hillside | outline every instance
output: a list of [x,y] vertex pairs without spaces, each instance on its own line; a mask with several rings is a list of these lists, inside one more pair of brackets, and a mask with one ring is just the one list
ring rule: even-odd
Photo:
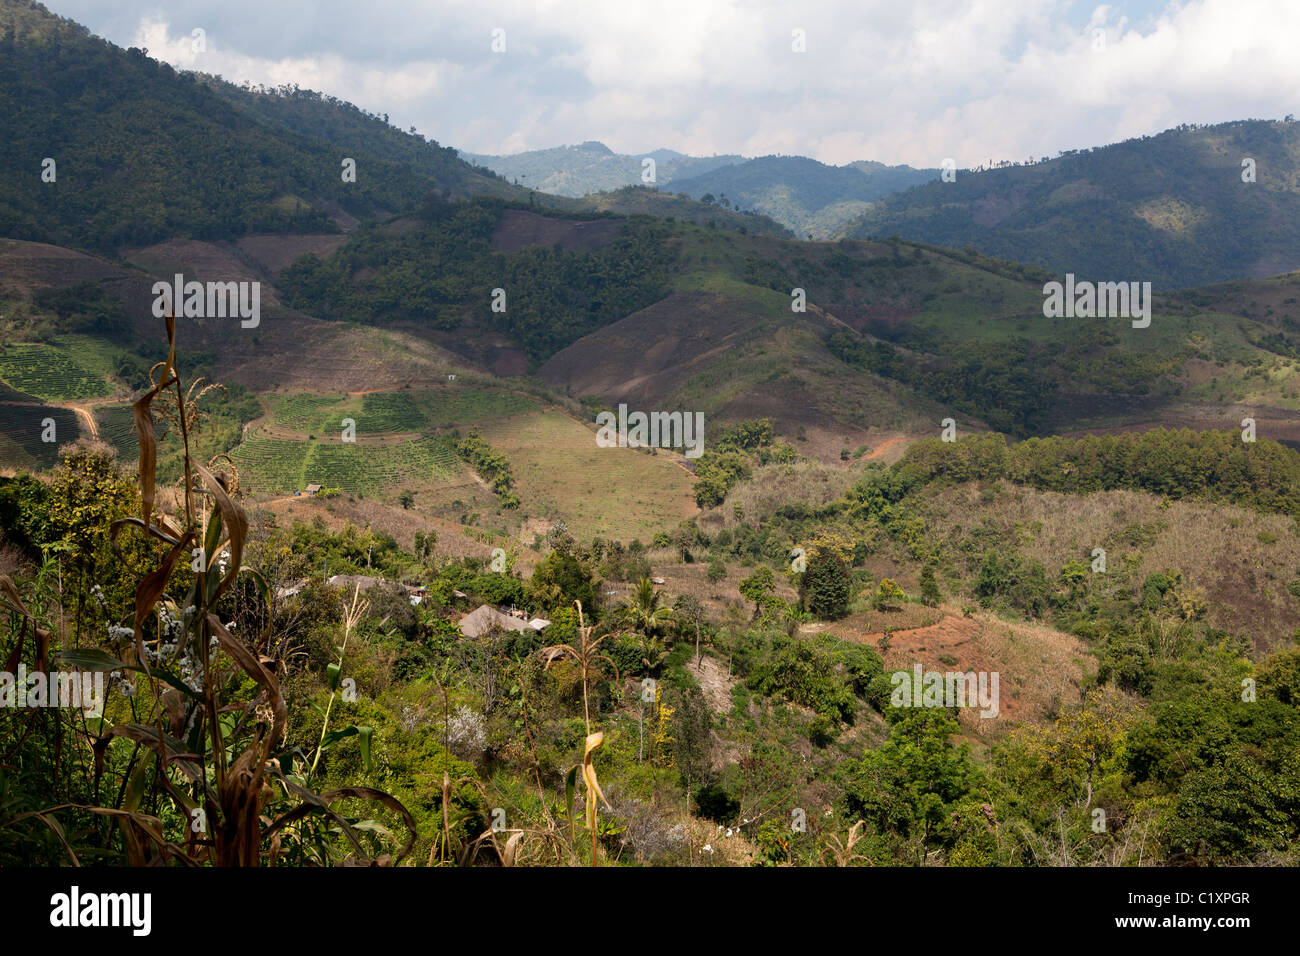
[[[571,197],[513,184],[345,102],[296,88],[246,89],[170,70],[26,3],[0,0],[0,670],[0,870],[66,882],[58,866],[164,872],[143,907],[193,923],[189,868],[225,868],[290,886],[296,867],[914,867],[927,882],[938,867],[1114,867],[1133,891],[1129,868],[1296,866],[1300,842],[1300,270],[1156,290],[1145,317],[1047,318],[1043,266],[902,237],[802,241],[744,197],[814,231],[857,209],[922,209],[934,189],[1087,167],[1088,155],[883,194],[931,171],[769,157],[706,169],[665,150],[653,155],[701,197],[631,184]],[[1224,269],[1266,239],[1286,258],[1293,188],[1258,185],[1244,213],[1222,197],[1195,148],[1228,127],[1101,152],[1143,177],[1024,192],[1025,204],[1063,217],[1048,237],[1006,212],[1047,254],[1120,256],[1129,268],[1203,269],[1211,246],[1200,226],[1225,227]],[[574,178],[625,175],[624,160],[596,143],[529,157],[521,182],[557,162]],[[177,276],[258,295],[254,316],[216,309],[217,287],[158,301],[154,284]],[[1127,201],[1186,246],[1160,245],[1127,225],[1065,229],[1081,211],[1115,216]],[[1105,922],[1122,896],[1069,891],[1059,926]],[[1239,124],[1231,135],[1281,143],[1259,168],[1274,174],[1293,143],[1291,126]],[[1203,212],[1149,198],[1184,174]],[[348,888],[351,911],[380,914],[395,904]],[[114,924],[131,894],[86,894]],[[32,158],[58,153],[58,178],[41,183]],[[262,916],[313,911],[281,893]],[[340,156],[357,158],[357,183],[338,179]]]
[[704,173],[676,177],[670,187],[695,199],[726,197],[733,206],[756,210],[789,227],[797,236],[824,239],[837,235],[843,226],[866,212],[872,204],[887,196],[938,178],[939,171],[861,161],[837,168],[805,157],[768,156],[755,158]]
[[[705,202],[725,217],[728,210],[757,212],[779,223],[797,237],[829,238],[881,198],[936,178],[938,171],[860,161],[839,168],[798,156],[768,156],[753,158],[738,156],[691,157],[664,148],[643,154],[617,154],[597,141],[501,156],[459,152],[462,159],[500,175],[513,184],[564,197],[590,197],[643,185],[643,160],[655,160],[655,182],[649,187],[671,195],[682,195]],[[646,210],[658,215],[676,215],[677,211]]]
[[643,159],[654,159],[657,185],[665,185],[675,179],[698,175],[720,167],[744,161],[744,157],[733,155],[706,157],[692,157],[670,150],[660,149],[642,154],[616,154],[602,143],[591,141],[579,145],[527,151],[508,155],[477,154],[460,151],[459,156],[466,161],[489,170],[520,186],[565,197],[583,197],[591,193],[616,191],[626,186],[643,184]]
[[[141,246],[171,238],[230,239],[249,233],[334,231],[356,219],[411,208],[431,189],[453,194],[508,191],[503,183],[469,167],[438,146],[389,129],[381,120],[304,92],[272,96],[239,91],[209,79],[177,72],[136,50],[122,50],[24,0],[0,1],[0,134],[8,146],[0,158],[0,216],[7,236],[108,252],[127,245]],[[343,182],[343,158],[357,161],[356,182]],[[55,160],[52,183],[43,180],[42,156]]]
[[[699,221],[720,220],[725,229],[747,224],[758,231],[780,234],[783,228],[760,217],[742,217],[669,197],[653,201],[631,194],[605,198],[599,203],[535,195],[457,157],[455,150],[405,131],[344,101],[295,86],[256,89],[238,87],[214,77],[177,72],[138,49],[122,50],[29,0],[0,0],[0,135],[8,146],[0,156],[0,216],[6,236],[110,254],[175,238],[231,240],[250,234],[346,232],[360,221],[416,210],[429,193],[447,197],[488,196],[524,202],[556,202],[571,211],[655,212]],[[344,159],[355,161],[355,179],[344,181]]]
[[[840,231],[845,237],[897,236],[954,248],[971,247],[987,255],[1035,264],[1058,276],[1068,272],[1094,281],[1144,280],[1163,290],[1247,277],[1260,278],[1300,269],[1300,123],[1251,120],[1204,127],[1181,127],[1153,136],[1068,153],[1036,164],[957,172],[955,182],[935,182],[886,198]],[[1245,159],[1254,159],[1254,182],[1243,182]]]

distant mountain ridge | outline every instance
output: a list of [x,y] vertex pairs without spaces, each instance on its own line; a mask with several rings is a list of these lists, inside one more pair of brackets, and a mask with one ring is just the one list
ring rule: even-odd
[[596,140],[581,144],[505,155],[477,154],[461,151],[459,157],[498,174],[513,183],[562,196],[579,197],[632,185],[642,185],[643,160],[655,160],[655,187],[728,208],[751,210],[764,214],[792,230],[798,237],[828,238],[884,196],[935,179],[940,171],[861,161],[838,167],[800,156],[767,156],[752,158],[729,154],[696,158],[665,148],[638,154],[618,154]]
[[462,159],[486,168],[522,186],[557,195],[578,198],[591,193],[616,190],[629,185],[642,185],[643,159],[655,160],[655,180],[660,187],[677,178],[699,175],[717,168],[743,162],[745,158],[738,155],[707,157],[693,157],[668,149],[659,149],[640,154],[618,154],[599,141],[588,141],[578,145],[529,151],[510,155],[489,155],[459,151]]
[[798,235],[821,239],[831,237],[847,222],[869,209],[872,204],[889,195],[938,178],[940,170],[887,165],[871,161],[860,161],[843,166],[831,166],[806,157],[773,155],[761,157],[672,182],[672,189],[697,199],[726,196],[731,203],[756,210],[787,226]]

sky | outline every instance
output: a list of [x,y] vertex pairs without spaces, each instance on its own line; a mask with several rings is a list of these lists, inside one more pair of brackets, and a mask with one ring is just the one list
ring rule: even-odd
[[1100,4],[1049,0],[807,0],[795,3],[733,0],[514,0],[455,3],[413,0],[47,0],[46,6],[120,45],[141,47],[178,69],[197,69],[238,83],[296,84],[338,96],[446,145],[478,153],[505,153],[599,140],[617,152],[637,154],[664,147],[689,154],[804,155],[835,165],[863,159],[932,168],[951,158],[961,169],[997,160],[1020,161],[1155,133],[1174,126],[1300,114],[1300,0],[1197,0]]

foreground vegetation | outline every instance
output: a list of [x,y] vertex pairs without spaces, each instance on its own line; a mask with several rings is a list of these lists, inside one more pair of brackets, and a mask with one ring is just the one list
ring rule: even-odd
[[[1024,553],[1025,540],[990,523],[966,531],[938,521],[930,503],[943,490],[1049,484],[1068,472],[1072,495],[1103,487],[1143,488],[1146,463],[1165,445],[1199,465],[1161,493],[1192,498],[1237,495],[1241,504],[1294,520],[1293,452],[1173,433],[1088,442],[1006,443],[992,436],[916,447],[895,467],[868,467],[854,486],[820,505],[757,506],[753,490],[769,471],[800,467],[757,452],[774,447],[769,424],[738,427],[718,455],[750,456],[758,474],[730,484],[721,507],[644,543],[577,539],[555,526],[528,578],[507,562],[438,557],[436,533],[418,532],[412,550],[369,530],[246,516],[229,462],[205,462],[183,451],[184,481],[174,495],[153,485],[148,427],[137,484],[102,446],[67,446],[49,477],[22,475],[0,484],[0,524],[6,543],[4,656],[31,669],[68,665],[109,674],[111,688],[102,718],[67,709],[1,710],[0,862],[267,864],[652,864],[721,865],[1293,863],[1300,813],[1300,650],[1214,627],[1196,585],[1173,570],[1138,578],[1122,551],[1101,574],[1081,555],[1051,569]],[[1057,695],[1032,706],[1020,688],[1055,677],[1023,656],[1004,677],[1006,715],[988,726],[959,708],[894,706],[890,670],[927,657],[905,628],[968,620],[980,639],[932,666],[978,668],[956,654],[1010,654],[1013,636],[1067,649]],[[136,407],[147,419],[161,413],[184,438],[203,428],[169,359]],[[456,619],[482,601],[547,618],[548,628],[462,636]],[[658,569],[707,565],[713,590],[736,588],[721,606],[653,585]],[[330,588],[325,572],[380,576],[387,584]]]

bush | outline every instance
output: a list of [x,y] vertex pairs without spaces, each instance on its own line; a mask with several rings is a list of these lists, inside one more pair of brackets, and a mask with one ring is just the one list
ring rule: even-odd
[[694,795],[697,813],[701,816],[721,824],[728,825],[735,822],[740,810],[740,803],[718,784],[708,784],[697,789]]
[[893,579],[883,577],[872,600],[872,607],[877,610],[897,610],[906,597],[902,589]]

